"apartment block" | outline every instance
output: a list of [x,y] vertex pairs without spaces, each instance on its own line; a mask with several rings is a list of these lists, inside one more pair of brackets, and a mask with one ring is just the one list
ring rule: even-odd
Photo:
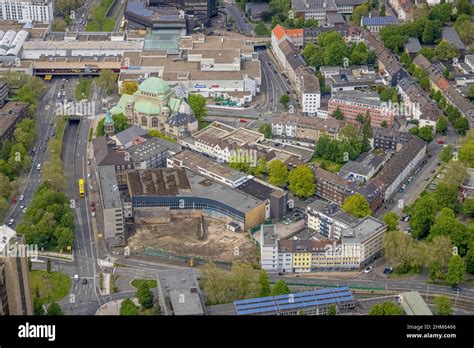
[[388,228],[383,222],[372,217],[367,217],[362,219],[356,219],[348,225],[344,225],[341,229],[341,238],[337,240],[333,239],[325,240],[303,239],[277,239],[274,225],[268,228],[268,236],[275,236],[265,246],[265,250],[261,249],[261,262],[262,268],[270,272],[299,273],[305,273],[326,270],[357,270],[372,262],[376,258],[380,256],[382,249],[383,236]]
[[360,114],[364,115],[368,112],[371,118],[371,125],[374,127],[380,127],[384,121],[388,128],[392,128],[394,121],[394,112],[387,107],[386,103],[380,101],[378,93],[355,91],[342,91],[334,93],[328,104],[328,112],[331,114],[338,109],[342,112],[346,120],[351,123],[356,125],[360,124],[357,120],[357,116]]
[[417,137],[413,137],[410,141],[403,145],[399,151],[394,153],[392,157],[382,169],[373,182],[384,192],[383,200],[386,201],[391,197],[396,190],[415,168],[423,159],[426,154],[426,142]]
[[0,0],[0,20],[13,20],[21,23],[34,22],[51,22],[54,18],[54,2],[51,0]]

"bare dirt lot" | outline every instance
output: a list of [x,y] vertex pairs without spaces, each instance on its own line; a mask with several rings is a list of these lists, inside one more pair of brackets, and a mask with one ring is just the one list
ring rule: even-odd
[[177,217],[173,216],[170,224],[135,224],[130,226],[130,236],[128,240],[131,252],[141,252],[145,246],[165,250],[180,256],[190,256],[203,258],[211,260],[231,261],[240,260],[247,260],[252,261],[255,257],[257,249],[254,244],[250,242],[245,232],[233,232],[227,229],[222,221],[209,218],[204,218],[205,235],[203,240],[199,240],[200,228],[200,217]]

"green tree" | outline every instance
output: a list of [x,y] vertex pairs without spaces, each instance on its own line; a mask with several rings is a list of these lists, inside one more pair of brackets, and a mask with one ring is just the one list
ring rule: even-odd
[[474,217],[474,199],[472,199],[466,198],[463,203],[463,214],[470,217]]
[[337,308],[335,304],[331,304],[328,309],[327,315],[330,316],[335,316],[337,313]]
[[96,85],[104,89],[105,90],[107,95],[111,95],[114,90],[115,90],[117,77],[115,73],[111,70],[106,69],[102,69],[100,73],[96,80]]
[[470,101],[474,101],[474,85],[470,86],[467,93],[467,97],[468,97]]
[[469,121],[464,117],[460,117],[455,121],[454,126],[455,130],[461,135],[464,135],[469,128]]
[[442,60],[451,60],[455,58],[459,57],[460,53],[458,49],[452,44],[446,40],[442,40],[436,47],[434,50],[435,55],[437,59]]
[[377,304],[370,308],[369,315],[385,316],[390,315],[395,315],[397,316],[404,315],[404,313],[403,309],[393,302],[388,301],[381,304]]
[[451,4],[447,3],[442,3],[435,5],[431,10],[430,15],[430,19],[435,20],[437,20],[444,24],[445,23],[450,21],[451,17],[452,9]]
[[443,279],[447,271],[448,264],[452,254],[453,247],[449,237],[444,235],[434,237],[429,243],[426,243],[425,254],[425,264],[430,270],[430,280],[434,281],[436,279]]
[[47,315],[55,315],[53,316],[63,315],[63,312],[59,304],[55,302],[54,302],[50,304],[47,311]]
[[338,106],[337,109],[330,115],[334,118],[338,120],[344,120],[344,118],[345,118],[343,113],[342,112]]
[[206,104],[206,100],[202,95],[198,94],[192,94],[188,96],[188,101],[193,114],[199,121],[203,121],[207,114],[207,111],[205,106]]
[[259,278],[260,292],[259,296],[261,297],[265,297],[270,296],[271,290],[271,286],[270,282],[269,277],[266,271],[262,270],[260,273]]
[[372,134],[371,117],[368,111],[364,117],[364,120],[362,128],[363,135],[361,147],[361,152],[366,152],[370,150],[371,149],[370,142],[371,137],[372,139]]
[[14,131],[14,137],[16,141],[24,146],[28,150],[32,149],[33,145],[37,138],[36,124],[34,120],[29,118],[27,118],[20,121],[17,125]]
[[34,315],[38,316],[39,315],[44,315],[45,313],[42,300],[38,297],[34,297],[33,300],[33,309]]
[[451,301],[449,297],[445,296],[436,296],[434,300],[435,304],[435,311],[436,315],[452,315],[452,310]]
[[380,14],[379,12],[380,17],[385,17],[386,15],[385,5],[384,3],[381,7]]
[[132,315],[134,316],[139,314],[139,307],[129,298],[128,298],[123,301],[122,302],[120,306],[120,315]]
[[272,128],[271,124],[265,123],[259,127],[259,132],[265,135],[265,138],[270,139],[272,136]]
[[395,213],[393,212],[389,212],[383,215],[383,221],[387,224],[388,228],[388,231],[396,231],[398,227],[399,216]]
[[430,195],[424,195],[416,200],[411,209],[412,214],[410,219],[409,224],[412,229],[412,236],[415,238],[419,238],[423,237],[428,234],[431,226],[434,221],[437,209],[437,203],[435,199]]
[[137,290],[136,295],[137,299],[141,306],[145,309],[153,307],[154,299],[153,293],[151,291],[148,284],[144,282],[145,283],[141,283]]
[[357,43],[352,51],[350,58],[351,63],[355,65],[360,65],[367,64],[369,56],[369,51],[365,43],[361,42]]
[[410,55],[406,52],[403,52],[400,56],[400,62],[407,68],[412,62]]
[[434,127],[430,126],[419,127],[419,132],[418,136],[422,139],[427,142],[431,142],[433,139],[433,128]]
[[281,295],[290,294],[290,290],[287,284],[282,280],[278,280],[272,287],[271,292],[271,296],[277,296]]
[[433,44],[439,34],[439,25],[433,21],[428,21],[425,26],[424,29],[422,36],[422,43],[425,44]]
[[364,196],[359,193],[355,193],[355,194],[345,199],[345,200],[342,206],[343,210],[356,217],[362,218],[366,216],[369,216],[373,213],[369,205]]
[[440,116],[437,121],[436,126],[436,132],[442,134],[446,134],[448,127],[448,122],[445,116]]
[[124,81],[121,86],[121,94],[133,95],[138,89],[138,83],[135,81]]
[[255,27],[254,31],[256,35],[263,36],[268,36],[270,35],[270,31],[269,30],[266,26],[263,21],[259,21]]
[[438,205],[438,210],[448,208],[455,211],[458,201],[457,202],[458,193],[458,187],[455,185],[449,184],[443,181],[437,185],[435,190],[432,194]]
[[257,165],[255,169],[255,176],[260,177],[260,178],[267,174],[268,174],[268,166],[267,162],[264,157],[263,157],[258,160]]
[[397,273],[405,273],[411,271],[421,271],[425,263],[424,254],[420,252],[420,245],[414,241],[412,237],[399,231],[392,231],[385,233],[383,241],[383,255],[390,263]]
[[474,274],[474,241],[471,241],[470,246],[469,244],[469,249],[465,256],[466,268],[467,272]]
[[289,109],[288,108],[288,104],[290,103],[290,98],[287,94],[281,96],[279,101],[282,105],[285,110]]
[[456,4],[457,14],[459,16],[464,14],[469,16],[472,15],[473,11],[473,8],[469,0],[458,0]]
[[446,282],[451,285],[455,285],[463,283],[466,271],[466,266],[464,260],[458,255],[453,255],[450,260],[448,266],[448,272],[446,276]]
[[47,273],[51,273],[51,259],[48,258],[47,261]]
[[419,53],[423,55],[424,57],[430,61],[432,61],[435,57],[435,55],[434,50],[428,47],[423,47],[420,51]]
[[282,187],[286,185],[288,181],[288,176],[289,176],[287,167],[286,166],[281,160],[274,160],[270,162],[268,166],[269,170],[269,175],[268,182],[274,185]]
[[446,163],[452,158],[453,154],[453,146],[450,144],[441,149],[439,156],[440,160],[441,160]]
[[0,197],[5,198],[7,199],[10,195],[12,191],[12,189],[9,178],[4,175],[5,174],[0,173]]
[[352,24],[356,26],[360,26],[360,22],[362,17],[364,16],[368,16],[369,12],[369,9],[367,5],[365,4],[358,6],[354,9],[352,13],[351,20]]
[[463,161],[466,161],[469,167],[474,167],[474,140],[470,140],[462,145],[459,151],[459,159]]
[[298,166],[289,173],[289,187],[290,191],[298,197],[304,198],[309,197],[314,195],[316,189],[316,185],[314,179],[314,175],[311,169],[306,165],[303,164]]

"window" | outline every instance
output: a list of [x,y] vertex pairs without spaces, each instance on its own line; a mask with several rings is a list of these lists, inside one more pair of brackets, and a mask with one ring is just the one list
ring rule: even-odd
[[159,124],[158,118],[157,117],[153,117],[152,120],[152,127],[153,127],[157,128]]
[[142,126],[145,126],[146,128],[147,124],[147,118],[144,116],[141,117],[141,122]]

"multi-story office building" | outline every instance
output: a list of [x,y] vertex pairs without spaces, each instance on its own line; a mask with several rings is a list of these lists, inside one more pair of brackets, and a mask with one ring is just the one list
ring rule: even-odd
[[370,216],[360,219],[353,217],[348,221],[343,221],[340,215],[332,219],[332,224],[339,224],[341,231],[341,239],[318,240],[308,239],[278,239],[274,226],[265,226],[261,231],[262,237],[261,262],[262,268],[270,272],[301,273],[325,270],[355,270],[363,267],[370,263],[381,254],[383,237],[387,227],[383,222]]
[[110,165],[106,166],[102,166],[96,167],[97,175],[99,186],[104,226],[105,240],[109,242],[109,246],[113,240],[115,245],[118,238],[123,241],[124,233],[124,211],[114,166]]
[[331,114],[338,109],[342,112],[347,121],[354,124],[360,124],[357,120],[358,115],[364,115],[368,112],[371,118],[371,125],[374,127],[380,127],[385,121],[387,128],[392,128],[394,121],[394,113],[385,103],[381,101],[377,93],[369,92],[354,91],[342,91],[334,93],[328,104],[328,112]]
[[355,225],[358,221],[358,219],[342,210],[336,203],[328,203],[317,201],[307,207],[307,224],[308,228],[317,232],[328,238],[332,239],[340,240],[342,235],[342,229]]
[[280,116],[272,118],[272,134],[277,137],[299,140],[304,140],[312,142],[317,141],[322,135],[326,135],[333,139],[338,139],[339,130],[343,128],[344,123],[338,120],[332,118],[325,120],[319,118],[288,115],[289,116]]
[[54,9],[52,0],[0,0],[0,20],[13,20],[21,23],[37,21],[38,22],[49,22],[53,20]]
[[17,236],[16,232],[7,226],[0,226],[0,315],[33,315],[33,309],[29,279],[28,266],[28,256],[27,252],[28,248],[23,248],[20,246],[25,246],[22,239]]

